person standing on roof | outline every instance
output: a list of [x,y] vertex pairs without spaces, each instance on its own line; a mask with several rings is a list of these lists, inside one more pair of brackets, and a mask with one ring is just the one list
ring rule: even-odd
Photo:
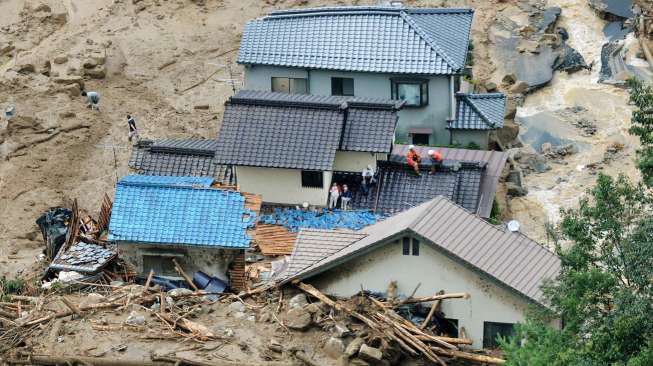
[[343,191],[341,197],[341,206],[342,210],[347,211],[349,208],[349,204],[352,199],[353,196],[351,191],[349,190],[347,184],[343,185]]
[[135,136],[137,140],[141,140],[137,129],[136,124],[134,117],[128,114],[127,116],[128,128],[129,129],[128,136],[128,141],[131,142],[133,137]]
[[407,162],[408,164],[414,171],[418,176],[422,176],[419,170],[419,165],[421,162],[421,157],[417,152],[414,145],[410,145],[409,150],[407,154]]
[[340,196],[340,189],[337,184],[338,183],[334,182],[329,192],[330,193],[328,207],[331,211],[337,207],[338,200]]
[[81,95],[85,97],[87,97],[87,107],[93,109],[95,109],[99,111],[99,106],[100,96],[98,92],[93,91],[85,92],[87,91],[82,91]]
[[361,173],[362,177],[361,188],[362,191],[365,196],[368,196],[372,184],[374,179],[374,170],[372,166],[373,165],[368,165]]
[[441,154],[436,150],[428,150],[428,154],[431,160],[431,168],[429,174],[433,174],[436,172],[437,168],[441,167],[443,159],[442,158]]

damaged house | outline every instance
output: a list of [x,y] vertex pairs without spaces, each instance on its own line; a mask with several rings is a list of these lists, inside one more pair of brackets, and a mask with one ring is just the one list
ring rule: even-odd
[[327,294],[344,297],[352,296],[363,289],[376,293],[385,293],[391,280],[396,282],[395,294],[402,296],[430,296],[441,290],[445,293],[467,293],[470,297],[466,300],[443,301],[435,318],[439,327],[446,325],[450,336],[455,337],[463,332],[473,341],[472,348],[495,348],[497,335],[511,335],[513,324],[523,321],[529,305],[545,306],[540,287],[546,279],[553,279],[560,270],[560,260],[556,255],[521,233],[508,231],[504,227],[492,225],[443,197],[437,197],[416,207],[357,231],[306,229],[300,231],[286,271],[279,276],[281,284],[299,281],[308,282]]
[[[244,271],[244,251],[249,248],[252,238],[248,231],[254,227],[256,216],[255,209],[248,204],[247,195],[240,192],[210,187],[215,179],[207,177],[185,177],[133,175],[124,177],[118,182],[109,226],[109,241],[116,243],[123,259],[132,264],[140,274],[146,275],[151,269],[158,276],[174,279],[182,279],[175,269],[175,260],[188,274],[200,271],[228,282],[231,277],[236,277],[230,271]],[[232,287],[239,288],[242,284],[231,281]]]
[[[465,94],[464,78],[473,14],[473,9],[409,8],[399,6],[351,6],[275,11],[264,17],[250,21],[244,30],[237,62],[245,67],[244,89],[328,96],[349,96],[401,100],[405,101],[405,108],[398,112],[399,118],[396,134],[397,141],[419,145],[475,145],[487,149],[489,132],[503,126],[504,94]],[[502,114],[497,119],[494,112],[499,110]]]

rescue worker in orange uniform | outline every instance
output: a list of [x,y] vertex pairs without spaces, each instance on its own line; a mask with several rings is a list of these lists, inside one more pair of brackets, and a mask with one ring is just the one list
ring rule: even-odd
[[421,157],[417,152],[414,145],[410,145],[409,150],[407,154],[407,162],[408,164],[414,171],[418,176],[421,176],[419,169],[419,165],[421,162]]
[[431,160],[431,168],[429,174],[433,174],[437,171],[435,170],[442,165],[442,155],[436,150],[428,150],[428,154]]

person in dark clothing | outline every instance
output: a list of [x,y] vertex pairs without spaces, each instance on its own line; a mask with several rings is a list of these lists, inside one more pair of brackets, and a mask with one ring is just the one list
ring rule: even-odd
[[128,128],[129,130],[128,134],[128,138],[129,142],[131,142],[133,137],[137,137],[137,141],[140,138],[136,125],[135,119],[131,115],[127,115]]

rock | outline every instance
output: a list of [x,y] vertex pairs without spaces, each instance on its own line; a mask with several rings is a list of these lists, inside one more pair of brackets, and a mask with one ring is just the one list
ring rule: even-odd
[[497,84],[491,81],[489,81],[485,83],[484,86],[488,93],[489,92],[496,92],[498,87],[497,88]]
[[245,312],[246,308],[244,304],[243,303],[239,301],[236,301],[229,304],[228,309],[228,313],[239,312]]
[[177,288],[175,289],[169,290],[167,294],[172,297],[176,297],[186,295],[192,294],[193,292],[192,290],[184,288]]
[[71,84],[78,84],[81,90],[82,89],[84,88],[84,81],[82,77],[77,75],[67,75],[65,76],[59,76],[54,78],[54,82],[58,84],[68,85]]
[[341,322],[336,322],[333,329],[335,336],[339,338],[343,338],[351,333],[346,324],[340,323]]
[[0,43],[0,56],[5,54],[14,50],[16,48],[10,43]]
[[83,68],[87,69],[91,69],[96,67],[97,66],[98,66],[97,62],[93,59],[89,58],[84,61],[82,65],[83,65]]
[[364,343],[364,339],[362,338],[355,338],[348,344],[344,352],[346,356],[350,358],[356,355],[361,347]]
[[246,317],[246,314],[243,312],[236,312],[232,314],[233,318],[238,319],[242,319]]
[[225,337],[230,338],[234,336],[235,334],[235,332],[230,328],[225,328],[223,333]]
[[80,301],[80,306],[86,306],[95,304],[99,304],[104,302],[107,300],[106,297],[100,294],[94,293],[90,293]]
[[360,349],[358,354],[360,358],[366,361],[370,362],[374,364],[380,362],[383,356],[382,352],[377,348],[371,347],[365,344],[363,344]]
[[506,85],[510,85],[514,84],[517,80],[517,76],[513,73],[509,74],[507,74],[503,77],[502,82],[502,83]]
[[334,359],[338,359],[342,356],[345,349],[343,342],[340,338],[330,337],[324,345],[323,350],[326,355]]
[[23,63],[17,63],[15,67],[15,70],[19,73],[27,74],[28,73],[32,73],[36,71],[35,65],[33,63],[25,62]]
[[314,314],[319,314],[323,312],[323,310],[320,306],[320,303],[312,303],[305,306],[305,308],[309,313]]
[[553,67],[557,70],[572,73],[578,71],[582,69],[589,69],[589,67],[586,63],[582,55],[577,51],[573,48],[565,44],[563,47],[561,56]]
[[309,327],[312,322],[312,318],[309,312],[302,308],[295,308],[288,311],[286,315],[285,322],[287,327],[293,329],[299,330],[303,330]]
[[85,69],[84,72],[85,75],[90,77],[94,79],[104,79],[106,76],[106,68],[102,65],[100,65],[96,67],[91,69]]
[[136,326],[145,324],[145,317],[135,311],[132,311],[125,321],[125,324],[132,325],[136,325]]
[[544,173],[552,168],[546,163],[546,159],[543,156],[535,154],[531,154],[533,155],[528,156],[525,160],[526,167],[538,173]]
[[308,304],[305,294],[301,293],[292,297],[289,301],[289,307],[292,308],[299,308],[303,307]]
[[68,14],[66,10],[59,12],[51,13],[49,17],[53,23],[58,25],[62,25],[66,23],[68,18]]
[[51,7],[48,5],[44,3],[40,3],[35,9],[34,7],[34,12],[44,12],[51,13],[52,11]]
[[94,52],[90,55],[90,59],[94,61],[97,65],[104,65],[106,61],[106,55],[102,52]]
[[519,186],[512,182],[507,182],[506,185],[507,194],[513,197],[517,197],[526,196],[528,192],[526,188]]
[[552,147],[551,143],[547,142],[541,145],[541,152],[545,154],[551,152],[552,148]]
[[627,19],[633,17],[632,4],[632,0],[589,0],[589,5],[593,8],[602,13],[604,17],[617,17]]
[[117,280],[113,280],[115,281],[111,281],[110,284],[112,286],[124,286],[125,284],[125,282]]
[[63,64],[67,62],[68,60],[68,56],[64,54],[60,54],[62,55],[57,55],[53,60],[54,63],[57,64]]
[[523,176],[523,174],[521,170],[517,168],[518,169],[511,169],[506,179],[507,182],[511,182],[519,186],[522,186]]
[[64,86],[60,89],[61,91],[66,93],[72,97],[77,97],[81,95],[81,89],[79,85],[80,84],[74,83],[73,84],[69,84]]
[[527,82],[523,81],[518,81],[510,88],[510,92],[514,94],[526,94],[526,93],[529,89],[529,85]]

